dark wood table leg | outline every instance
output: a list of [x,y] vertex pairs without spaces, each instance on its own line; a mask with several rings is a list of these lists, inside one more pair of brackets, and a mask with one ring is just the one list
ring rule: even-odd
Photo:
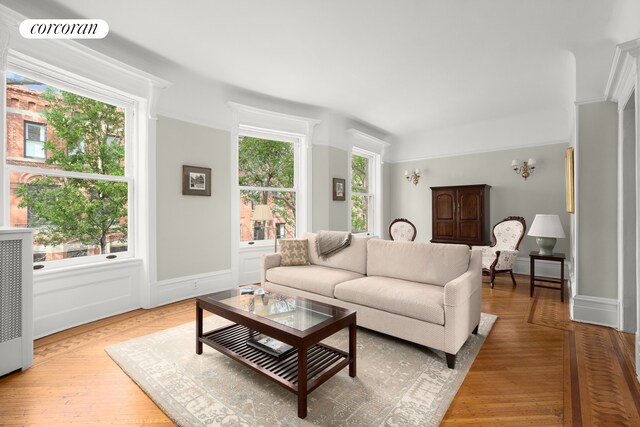
[[196,354],[200,355],[203,351],[203,343],[199,340],[203,335],[203,311],[202,307],[198,304],[196,306]]
[[533,257],[530,257],[530,297],[533,297],[534,289],[535,266],[535,261]]
[[561,302],[564,302],[564,260],[560,260],[561,268],[560,288],[561,294]]
[[304,419],[307,415],[307,347],[300,347],[298,350],[298,417]]
[[349,377],[356,377],[356,325],[355,320],[349,327],[349,356],[351,360],[349,367]]

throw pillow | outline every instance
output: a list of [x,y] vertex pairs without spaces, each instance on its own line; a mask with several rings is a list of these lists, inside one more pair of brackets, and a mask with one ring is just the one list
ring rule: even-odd
[[308,265],[309,263],[308,248],[308,239],[284,239],[286,240],[279,240],[281,256],[281,266],[289,266]]

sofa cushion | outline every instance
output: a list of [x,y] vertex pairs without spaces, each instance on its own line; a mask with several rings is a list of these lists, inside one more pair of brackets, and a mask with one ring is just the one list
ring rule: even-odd
[[376,239],[370,239],[367,243],[368,247],[367,260],[367,275],[372,276],[382,276],[442,286],[461,275],[468,270],[470,255],[470,249],[465,245],[389,241]]
[[335,254],[323,260],[318,254],[316,242],[317,233],[305,233],[303,237],[309,240],[309,257],[312,264],[352,271],[363,275],[367,273],[367,243],[369,237],[353,235],[349,246]]
[[339,283],[363,277],[363,275],[350,271],[313,265],[301,266],[277,267],[267,270],[266,275],[266,281],[293,288],[307,291],[333,298],[335,286]]
[[281,264],[283,266],[292,266],[307,265],[309,264],[308,249],[308,239],[284,239],[280,240]]
[[379,276],[370,276],[338,284],[335,288],[335,297],[340,300],[377,309],[444,326],[444,287]]

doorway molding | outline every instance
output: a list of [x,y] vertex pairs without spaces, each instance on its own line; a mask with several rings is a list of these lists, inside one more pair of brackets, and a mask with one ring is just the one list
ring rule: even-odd
[[[640,65],[640,38],[617,45],[605,92],[607,100],[617,103],[619,116],[618,139],[618,202],[617,206],[618,224],[618,302],[620,317],[619,330],[634,330],[633,325],[629,325],[629,307],[635,306],[635,344],[636,374],[640,382],[640,281],[640,226],[639,222],[640,204],[640,175],[637,171],[637,167],[640,163],[640,117],[639,100],[640,76],[638,72]],[[625,294],[629,294],[629,280],[635,281],[635,304],[625,300]],[[635,193],[635,209],[630,210],[625,198],[631,192]],[[624,157],[632,151],[636,162],[632,165]],[[627,257],[623,256],[630,246],[635,249],[635,256]],[[635,225],[635,233],[629,234],[626,227],[629,223]],[[634,135],[629,135],[629,120],[634,120],[632,131]],[[625,113],[633,104],[634,115]],[[630,166],[634,171],[629,171]]]

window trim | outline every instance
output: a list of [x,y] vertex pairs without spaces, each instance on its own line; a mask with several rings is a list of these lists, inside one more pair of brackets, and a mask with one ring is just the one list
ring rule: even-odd
[[[303,143],[305,136],[297,133],[275,130],[240,124],[235,142],[236,162],[236,174],[235,185],[238,190],[236,194],[240,195],[241,191],[260,191],[283,192],[295,192],[295,202],[296,216],[295,233],[296,237],[300,236],[299,226],[300,210],[301,206],[299,190],[301,186],[299,181],[300,175],[300,169],[299,165]],[[262,139],[280,141],[292,144],[294,155],[294,172],[293,187],[289,188],[271,187],[242,186],[238,184],[239,173],[239,167],[237,159],[239,154],[239,141],[242,136],[254,137]],[[269,239],[242,241],[240,227],[237,227],[237,240],[240,249],[253,248],[265,248],[274,246],[274,241]],[[240,220],[239,216],[240,198],[239,196],[236,202],[238,205],[238,221]]]
[[[23,57],[9,55],[7,67],[2,73],[4,96],[6,96],[6,73],[10,72],[29,78],[47,85],[115,106],[123,109],[125,114],[124,130],[125,146],[125,172],[124,176],[62,171],[38,167],[10,165],[6,153],[6,135],[3,136],[2,153],[0,166],[6,179],[2,192],[5,196],[1,202],[3,206],[3,215],[2,222],[10,226],[10,173],[27,173],[45,176],[53,176],[127,183],[127,223],[128,227],[127,240],[127,251],[117,252],[117,260],[135,258],[136,233],[135,224],[137,214],[134,194],[135,188],[134,159],[135,147],[134,141],[138,124],[135,120],[134,111],[142,106],[133,99],[125,96],[116,90],[91,80],[76,75],[35,60],[28,61]],[[45,265],[47,270],[70,267],[107,261],[114,258],[107,258],[112,254],[100,254],[85,257],[69,258],[39,262],[37,264]],[[7,110],[3,110],[4,114],[2,120],[6,123]]]
[[[27,120],[23,120],[23,133],[24,131],[23,140],[23,157],[27,159],[31,159],[40,160],[46,161],[47,157],[47,152],[44,146],[46,142],[47,130],[48,130],[47,125],[48,124],[35,122]],[[44,141],[36,141],[28,139],[28,135],[27,128],[28,125],[36,125],[40,127],[44,127]],[[27,142],[40,142],[43,144],[43,148],[44,156],[40,157],[28,156],[27,153]]]

